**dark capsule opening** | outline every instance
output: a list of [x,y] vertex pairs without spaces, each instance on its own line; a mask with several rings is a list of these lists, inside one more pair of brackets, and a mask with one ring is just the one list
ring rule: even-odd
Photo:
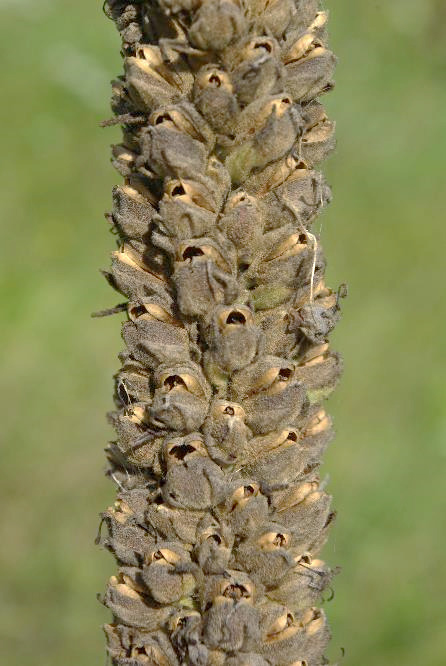
[[164,385],[169,391],[173,389],[178,386],[184,387],[185,389],[186,385],[183,379],[178,375],[173,375],[168,377],[164,380]]
[[246,319],[243,313],[234,310],[227,316],[226,323],[229,324],[240,324],[242,325],[246,323]]
[[166,121],[172,121],[172,120],[171,116],[167,113],[166,113],[158,116],[155,121],[155,125],[157,125],[161,124]]
[[169,451],[169,455],[174,457],[178,460],[182,461],[187,455],[196,451],[195,447],[189,444],[183,444],[181,445],[176,445]]
[[296,433],[292,431],[290,431],[287,436],[287,440],[294,441],[292,442],[297,442],[298,438]]
[[221,537],[217,534],[211,534],[207,539],[207,540],[211,541],[210,540],[214,541],[217,545],[219,545],[223,542],[222,541]]
[[283,534],[279,533],[274,537],[273,543],[275,546],[282,547],[285,545],[286,545],[286,538]]
[[184,187],[180,184],[181,185],[176,185],[172,190],[171,194],[173,195],[171,196],[178,196],[183,195],[186,193]]
[[216,74],[212,74],[209,79],[209,83],[213,86],[219,88],[221,85],[221,79]]
[[292,376],[293,373],[291,369],[287,368],[281,368],[278,374],[278,377],[279,381],[283,381],[285,382],[289,381]]
[[131,403],[130,397],[124,383],[120,381],[117,388],[117,393],[120,400],[123,404],[128,405]]
[[223,593],[223,597],[224,596],[238,601],[239,599],[249,597],[248,589],[242,585],[238,584],[232,584],[227,587]]
[[256,49],[260,48],[270,53],[272,52],[272,47],[270,43],[265,41],[266,42],[258,42],[254,45]]
[[234,416],[235,412],[234,408],[230,406],[227,406],[224,410],[224,414],[232,416]]
[[132,307],[130,311],[133,317],[137,318],[146,313],[147,311],[144,305],[137,305]]
[[198,247],[190,246],[184,250],[182,255],[184,260],[190,259],[191,261],[193,257],[203,256],[204,254],[203,250]]

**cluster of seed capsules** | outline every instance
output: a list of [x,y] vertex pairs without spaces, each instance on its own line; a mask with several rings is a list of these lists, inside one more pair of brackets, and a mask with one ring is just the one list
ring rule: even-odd
[[112,108],[123,128],[123,142],[113,147],[113,163],[126,182],[113,190],[113,210],[108,216],[119,241],[107,279],[127,300],[128,320],[122,326],[126,346],[116,378],[116,410],[109,415],[118,437],[108,448],[109,472],[120,488],[116,503],[101,515],[107,532],[99,539],[116,557],[120,571],[110,579],[103,601],[113,614],[113,622],[105,626],[110,658],[115,665],[314,666],[324,664],[329,632],[324,612],[315,607],[334,573],[318,556],[334,514],[318,473],[322,453],[332,437],[332,423],[322,404],[340,376],[340,357],[329,349],[327,337],[339,317],[339,294],[324,286],[324,256],[311,224],[330,199],[330,189],[316,166],[334,147],[334,127],[317,98],[331,88],[335,58],[325,45],[327,15],[316,0],[163,0],[131,3],[111,0],[104,7],[121,32],[125,74],[113,82]]

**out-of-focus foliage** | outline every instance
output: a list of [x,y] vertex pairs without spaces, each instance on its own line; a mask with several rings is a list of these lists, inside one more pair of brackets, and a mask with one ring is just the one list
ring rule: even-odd
[[[329,406],[337,420],[338,436],[327,457],[326,468],[339,517],[325,554],[330,563],[343,565],[343,573],[335,582],[336,602],[326,604],[334,632],[331,656],[351,666],[441,666],[445,654],[443,581],[445,576],[444,485],[446,442],[444,325],[446,318],[443,282],[444,170],[446,139],[445,9],[442,0],[398,0],[355,3],[339,0],[330,4],[332,45],[339,57],[337,88],[326,103],[338,123],[339,148],[327,167],[336,199],[322,219],[323,240],[329,260],[331,284],[347,281],[351,287],[335,342],[346,358],[346,373]],[[100,130],[97,123],[108,116],[109,80],[121,70],[118,37],[97,3],[86,0],[0,0],[2,83],[1,125],[2,277],[1,391],[3,408],[2,427],[0,561],[3,576],[0,600],[0,656],[8,666],[104,663],[103,641],[98,627],[108,617],[94,597],[114,568],[110,557],[93,546],[99,513],[113,499],[114,489],[102,478],[103,448],[111,433],[105,422],[120,343],[118,318],[90,320],[89,313],[120,302],[98,273],[114,243],[101,214],[110,204],[110,186],[119,180],[108,165],[108,145],[119,135],[116,129]]]

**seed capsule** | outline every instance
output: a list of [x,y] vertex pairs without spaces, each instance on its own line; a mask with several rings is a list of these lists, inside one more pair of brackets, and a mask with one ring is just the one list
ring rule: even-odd
[[152,126],[157,127],[162,126],[183,133],[200,142],[210,151],[213,147],[215,139],[214,134],[204,119],[196,110],[193,104],[183,100],[177,104],[165,106],[152,113],[149,120]]
[[342,360],[339,354],[334,352],[325,352],[304,363],[301,363],[297,369],[297,375],[309,390],[328,388],[326,389],[333,389],[336,385],[342,371]]
[[259,349],[260,337],[260,330],[255,326],[252,311],[248,307],[241,305],[236,307],[218,306],[215,310],[209,324],[205,330],[205,337],[208,347],[207,362],[215,364],[225,372],[229,373],[244,367],[253,361]]
[[148,128],[141,133],[141,155],[136,162],[137,166],[149,169],[162,178],[170,178],[195,177],[205,173],[208,153],[204,145],[199,141],[163,122]]
[[238,2],[231,0],[208,0],[203,2],[194,16],[193,21],[188,33],[191,43],[198,48],[207,51],[220,51],[226,47],[243,33],[246,27],[246,20],[243,12]]
[[295,4],[292,0],[273,0],[268,2],[268,0],[251,0],[257,20],[267,34],[269,33],[278,39],[282,38],[286,29],[290,23],[294,14],[296,13]]
[[295,505],[278,512],[278,519],[286,526],[293,531],[293,546],[301,551],[306,550],[312,550],[312,544],[317,540],[323,529],[328,519],[330,512],[331,497],[322,491],[316,490],[308,495],[300,501],[297,493]]
[[282,580],[279,586],[269,591],[268,596],[273,600],[279,603],[285,604],[295,613],[299,613],[318,602],[324,589],[328,586],[332,578],[332,573],[322,560],[313,559],[309,556],[304,555],[298,558],[296,565]]
[[316,102],[311,103],[313,104],[306,106],[305,113],[306,128],[300,142],[301,157],[308,165],[313,166],[324,160],[332,151],[336,145],[335,136],[335,123],[329,120],[326,115],[324,108]]
[[152,268],[146,263],[143,255],[135,246],[128,243],[124,243],[119,250],[112,253],[111,282],[113,286],[131,300],[143,300],[148,297],[152,296],[156,296],[165,301],[170,299],[168,286],[165,275],[158,268]]
[[299,617],[295,617],[284,607],[281,614],[268,628],[266,621],[263,630],[263,639],[260,651],[273,665],[296,663],[296,659],[305,663],[321,663],[324,651],[330,637],[324,612],[318,609],[310,609],[304,614]]
[[201,183],[187,179],[175,179],[167,182],[164,195],[159,204],[161,227],[166,234],[180,240],[202,236],[214,227],[216,216],[216,204],[213,193]]
[[276,230],[264,235],[264,243],[266,248],[271,248],[264,257],[257,269],[256,274],[256,280],[258,284],[281,283],[287,287],[295,287],[296,282],[299,278],[299,270],[306,256],[313,251],[307,235],[302,232],[297,232],[289,233],[286,227],[278,229],[281,233],[278,235]]
[[234,539],[228,528],[221,527],[217,524],[213,524],[203,529],[199,529],[198,540],[195,550],[195,554],[200,567],[205,574],[220,574],[227,569],[229,560],[231,556],[231,552]]
[[154,547],[147,560],[147,564],[143,567],[142,574],[142,579],[150,594],[155,601],[162,604],[170,604],[179,601],[182,597],[186,597],[192,594],[196,585],[195,579],[191,573],[180,573],[177,567],[191,562],[189,553],[174,542],[160,542]]
[[[155,370],[160,363],[169,365],[187,362],[189,358],[189,337],[187,331],[179,325],[175,325],[168,321],[163,321],[151,315],[144,306],[140,304],[139,308],[132,306],[132,316],[136,316],[136,320],[123,323],[122,334],[128,348],[133,357],[149,368]],[[154,309],[150,307],[148,303],[149,309]]]
[[202,240],[181,243],[178,249],[177,260],[174,265],[174,271],[173,280],[176,288],[178,305],[183,314],[189,316],[203,316],[215,308],[218,303],[230,303],[236,298],[238,288],[236,280],[231,274],[231,268],[215,243],[209,239],[200,239]]
[[123,186],[113,188],[113,210],[111,216],[114,224],[122,238],[135,238],[139,239],[148,233],[149,227],[156,210],[151,201],[144,196],[134,185],[127,184]]
[[145,111],[155,109],[162,105],[166,105],[171,103],[181,96],[188,93],[191,89],[193,81],[193,76],[183,60],[176,53],[168,68],[164,61],[159,47],[152,45],[138,48],[135,56],[126,58],[124,63],[126,75],[126,80],[130,96],[138,109]]
[[238,265],[250,264],[261,245],[263,237],[262,233],[263,227],[263,217],[256,198],[248,195],[243,191],[238,191],[230,197],[225,207],[224,213],[218,222],[218,226],[237,249],[238,259]]
[[239,104],[246,105],[257,99],[280,91],[282,87],[283,65],[278,61],[279,48],[275,39],[264,37],[257,37],[249,42],[242,50],[240,54],[240,62],[232,73],[232,80]]
[[[205,514],[203,511],[192,511],[170,506],[163,502],[161,496],[158,496],[155,501],[150,504],[145,514],[146,520],[146,524],[167,540],[172,541],[182,541],[187,549],[190,545],[195,543],[198,526]],[[163,468],[163,477],[166,471]]]
[[293,105],[292,99],[284,94],[270,98],[262,99],[253,102],[240,114],[237,125],[237,144],[231,151],[225,163],[235,184],[242,182],[254,168],[263,168],[267,164],[278,159],[289,151],[302,127],[302,120],[299,107]]
[[156,664],[159,666],[179,666],[177,658],[168,638],[163,630],[151,632],[138,628],[128,627],[114,623],[110,625],[103,625],[107,640],[108,654],[119,666],[129,665],[129,655],[131,655],[131,663],[135,666],[146,666],[149,664]]
[[262,483],[269,485],[290,483],[301,474],[307,463],[308,457],[307,451],[302,449],[298,431],[292,428],[257,437],[249,442],[249,449],[254,460],[250,460],[244,468],[244,472],[257,479]]
[[222,573],[207,577],[202,588],[200,601],[202,612],[211,605],[214,600],[220,597],[237,601],[243,600],[248,604],[253,605],[260,594],[259,589],[256,587],[251,578],[246,572],[228,569]]
[[166,620],[170,612],[168,607],[160,608],[157,609],[148,605],[140,594],[126,583],[123,582],[122,576],[112,576],[109,581],[104,600],[105,605],[110,609],[117,620],[129,626],[137,627],[141,627],[151,631],[157,630]]
[[236,560],[251,576],[254,580],[270,587],[276,586],[279,582],[293,566],[293,561],[288,551],[291,544],[291,534],[277,524],[272,524],[263,528],[238,546],[236,553]]
[[[276,186],[263,199],[268,208],[268,220],[269,228],[276,228],[284,224],[296,224],[296,219],[305,226],[309,225],[323,207],[331,201],[331,193],[330,189],[321,173],[303,168],[297,163],[296,167],[289,176],[278,181]],[[280,200],[280,206],[276,203]]]
[[153,540],[149,538],[145,530],[135,524],[135,517],[129,506],[125,503],[121,501],[101,514],[101,519],[107,525],[108,534],[106,537],[98,536],[97,542],[114,554],[118,561],[131,566],[137,566],[145,555]]
[[247,424],[255,434],[261,434],[278,428],[282,423],[293,422],[304,406],[305,400],[305,389],[303,384],[296,380],[293,364],[286,363],[283,359],[272,357],[264,357],[255,363],[233,374],[231,390],[235,400],[239,401],[247,414]]
[[155,426],[185,433],[198,430],[204,421],[208,408],[210,393],[210,388],[203,375],[199,366],[193,363],[186,365],[175,365],[167,368],[162,366],[158,368],[155,378],[155,390],[152,404],[149,410],[149,414],[151,421]]
[[322,344],[326,342],[329,334],[334,328],[340,317],[340,308],[337,295],[332,290],[321,287],[312,303],[305,304],[296,310],[292,311],[291,316],[292,326],[297,329],[312,343],[316,345]]
[[124,177],[130,176],[135,169],[135,164],[139,156],[124,145],[112,145],[112,164],[117,171]]
[[167,438],[164,444],[164,459],[168,470],[173,466],[180,464],[187,463],[194,458],[199,457],[207,457],[207,452],[203,442],[203,436],[199,433],[192,433],[183,437]]
[[173,465],[167,472],[162,490],[163,500],[172,506],[192,510],[205,510],[215,506],[221,502],[226,488],[226,480],[221,468],[208,458],[204,456],[197,456],[188,461],[184,461],[180,464]]
[[246,449],[247,443],[251,436],[251,433],[245,422],[246,415],[241,406],[236,403],[223,400],[216,399],[212,405],[203,427],[203,432],[205,437],[206,447],[211,457],[220,465],[231,465],[246,454]]
[[310,101],[321,94],[324,90],[332,87],[332,78],[336,63],[336,59],[333,53],[325,48],[317,36],[313,33],[307,33],[296,42],[284,56],[286,76],[286,88],[294,100],[302,102]]
[[215,131],[225,134],[231,133],[233,123],[236,119],[238,111],[238,105],[231,80],[226,72],[213,65],[210,65],[203,68],[196,76],[194,86],[194,100],[198,109]]
[[260,492],[260,488],[258,484],[247,479],[243,485],[236,485],[228,494],[224,502],[218,509],[222,519],[228,521],[234,534],[242,536],[247,536],[257,529],[266,520],[269,510],[267,497]]

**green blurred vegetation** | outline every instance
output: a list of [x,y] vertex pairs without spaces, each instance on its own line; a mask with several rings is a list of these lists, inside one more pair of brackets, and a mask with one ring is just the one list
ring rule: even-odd
[[[446,444],[444,324],[446,320],[444,291],[442,287],[444,166],[446,147],[446,80],[443,48],[446,35],[446,12],[443,0],[376,0],[370,4],[338,0],[332,3],[332,45],[340,59],[336,90],[327,101],[331,115],[337,119],[339,146],[327,169],[336,199],[321,221],[331,284],[347,281],[351,291],[334,341],[345,357],[345,377],[330,404],[339,434],[327,457],[326,467],[339,516],[325,555],[333,565],[342,564],[334,602],[326,604],[334,632],[331,655],[350,666],[441,666],[446,660],[444,583],[445,579],[444,480]],[[108,145],[118,137],[118,129],[100,130],[97,123],[108,116],[109,80],[121,70],[118,39],[111,23],[101,14],[101,2],[56,0],[0,0],[2,80],[2,286],[2,428],[0,657],[7,666],[105,663],[100,625],[108,616],[95,599],[114,567],[110,556],[93,546],[100,511],[111,502],[115,490],[103,477],[103,447],[111,434],[103,415],[111,404],[111,375],[117,369],[120,344],[118,317],[91,321],[90,312],[119,303],[97,271],[106,266],[113,241],[101,214],[110,204],[110,187],[120,180],[108,164]]]

